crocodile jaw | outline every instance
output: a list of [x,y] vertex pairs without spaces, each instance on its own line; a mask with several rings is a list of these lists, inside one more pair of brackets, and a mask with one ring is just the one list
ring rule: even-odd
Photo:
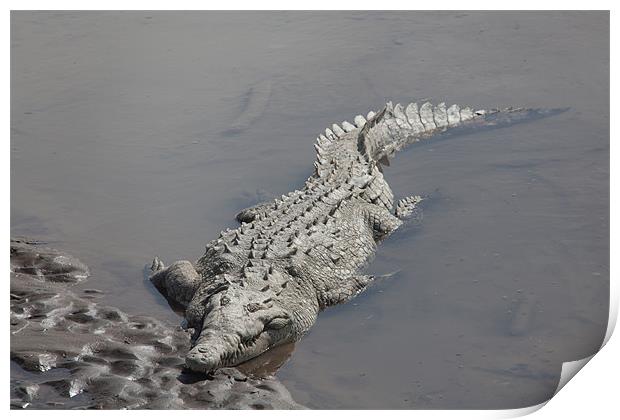
[[223,367],[234,366],[258,356],[266,351],[271,347],[272,339],[269,332],[264,331],[249,339],[242,339],[238,334],[231,334],[213,330],[203,330],[201,335],[186,357],[186,363],[189,368],[194,371],[207,373]]

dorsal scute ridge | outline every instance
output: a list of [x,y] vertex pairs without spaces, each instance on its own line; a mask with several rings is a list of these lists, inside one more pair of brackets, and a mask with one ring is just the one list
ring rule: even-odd
[[[342,151],[350,147],[348,142],[354,138],[357,143],[357,148],[363,160],[375,162],[392,156],[406,145],[424,139],[473,119],[481,118],[493,111],[475,110],[469,107],[456,105],[447,106],[445,102],[434,103],[425,100],[418,103],[414,102],[406,104],[388,102],[379,112],[370,111],[366,117],[358,115],[353,118],[353,123],[344,120],[341,124],[335,123],[325,129],[325,133],[318,136],[315,145],[317,156],[315,167],[315,175],[320,178],[338,176],[342,170],[335,164],[342,163],[346,166],[349,162],[345,161],[339,162]],[[357,164],[367,162],[360,161],[358,155]]]
[[[315,143],[315,148],[317,157],[314,164],[315,170],[315,175],[320,178],[328,176],[337,175],[338,171],[338,159],[335,158],[341,146],[337,146],[339,140],[347,134],[361,131],[366,125],[368,121],[372,120],[377,115],[371,110],[366,118],[361,115],[354,116],[353,123],[344,120],[340,125],[335,123],[330,127],[326,128],[324,134],[319,135]],[[357,162],[362,163],[358,158]]]
[[337,137],[341,137],[345,132],[338,124],[334,123],[332,126],[332,131]]
[[404,120],[406,121],[406,117],[405,115],[403,106],[399,103],[397,103],[393,110],[394,116],[399,119]]
[[343,121],[342,124],[342,128],[343,128],[345,132],[350,132],[356,129],[356,127],[352,124],[347,121]]
[[423,101],[419,103],[414,102],[404,105],[387,102],[384,108],[376,114],[371,111],[368,115],[366,121],[360,116],[356,117],[355,121],[358,126],[362,124],[358,139],[358,150],[363,157],[377,161],[390,156],[407,145],[425,138],[429,138],[439,133],[473,120],[486,118],[494,111],[476,110],[466,106],[452,105],[447,107],[445,101],[434,104],[429,101]]

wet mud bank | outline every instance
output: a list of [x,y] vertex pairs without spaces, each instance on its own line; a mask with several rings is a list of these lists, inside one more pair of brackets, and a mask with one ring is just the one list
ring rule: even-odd
[[[87,280],[89,273],[88,267],[75,258],[26,238],[11,239],[11,329],[11,408],[88,408],[111,409],[131,408],[174,409],[188,408],[259,409],[298,409],[304,407],[295,403],[286,388],[273,377],[258,379],[232,368],[222,369],[211,376],[199,375],[185,371],[183,357],[189,347],[189,335],[182,329],[150,317],[129,314],[99,302],[104,293],[95,288],[94,279]],[[93,282],[93,288],[74,291],[71,286],[86,281]]]

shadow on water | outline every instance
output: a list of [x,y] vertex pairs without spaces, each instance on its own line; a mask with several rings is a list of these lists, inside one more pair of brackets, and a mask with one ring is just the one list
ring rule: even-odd
[[249,376],[259,378],[263,378],[275,375],[278,370],[291,358],[295,350],[295,343],[287,343],[273,348],[256,358],[252,359],[237,366],[237,369]]

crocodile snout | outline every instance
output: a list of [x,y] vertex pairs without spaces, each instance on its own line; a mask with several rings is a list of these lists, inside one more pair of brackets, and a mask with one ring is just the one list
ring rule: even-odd
[[187,354],[185,362],[188,368],[193,371],[197,372],[208,373],[218,368],[219,366],[219,356],[212,354],[206,353],[202,353],[199,348],[195,348]]

